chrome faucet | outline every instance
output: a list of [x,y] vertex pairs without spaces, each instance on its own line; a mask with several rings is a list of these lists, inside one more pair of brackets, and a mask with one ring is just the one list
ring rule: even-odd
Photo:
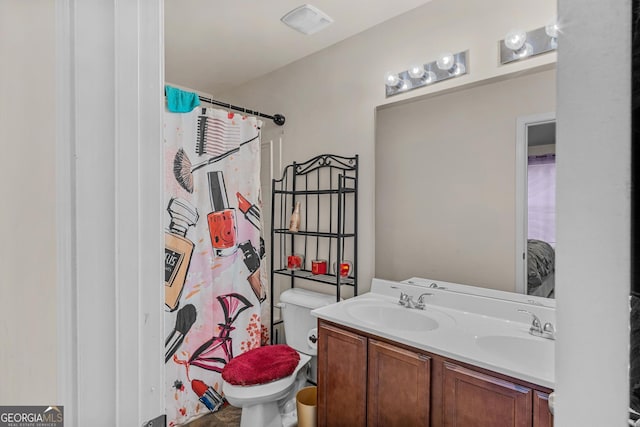
[[547,322],[543,327],[539,318],[533,313],[527,310],[523,309],[519,309],[516,311],[529,314],[532,318],[532,322],[529,331],[531,335],[553,340],[555,339],[555,328],[551,323]]
[[423,310],[424,310],[425,305],[424,298],[426,296],[430,296],[434,294],[430,293],[427,292],[420,295],[419,294],[418,300],[415,306],[415,308],[417,308]]
[[430,293],[424,293],[419,296],[417,302],[413,300],[413,297],[403,292],[400,293],[400,298],[398,302],[401,305],[407,308],[410,308],[424,310],[425,305],[424,298],[426,296],[433,295]]

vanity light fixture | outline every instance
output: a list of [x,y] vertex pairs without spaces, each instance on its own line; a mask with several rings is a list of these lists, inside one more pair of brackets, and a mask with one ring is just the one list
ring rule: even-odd
[[417,64],[413,65],[406,70],[398,73],[387,72],[385,76],[385,88],[387,97],[391,96],[438,82],[466,74],[467,66],[467,51],[454,54],[448,53],[440,55],[437,60],[424,64]]
[[505,64],[555,50],[557,47],[558,23],[554,20],[546,26],[528,32],[516,29],[508,32],[503,40],[499,41],[500,49],[500,63]]

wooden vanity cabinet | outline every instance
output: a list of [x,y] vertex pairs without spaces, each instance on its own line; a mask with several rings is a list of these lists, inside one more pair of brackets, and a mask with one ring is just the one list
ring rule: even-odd
[[428,426],[430,422],[430,357],[389,343],[366,337],[354,332],[320,321],[319,326],[318,355],[318,427],[344,427],[372,426],[389,427]]
[[425,355],[370,338],[368,345],[367,426],[385,427],[390,426],[404,427],[409,426],[425,426],[430,424],[430,357]]
[[366,426],[367,360],[367,338],[331,325],[320,323],[319,327],[318,352],[318,373],[317,377],[318,387],[318,406],[317,414],[319,427],[353,427]]
[[549,394],[541,391],[535,390],[533,398],[533,427],[553,427],[553,416],[550,411],[548,402]]
[[548,407],[548,394],[551,390],[436,355],[431,354],[325,321],[319,319],[318,371],[318,427],[344,426],[355,427],[361,426],[506,427],[553,427],[553,419]]
[[533,389],[449,362],[444,362],[443,391],[443,414],[445,427],[467,426],[482,427],[532,427],[532,405]]

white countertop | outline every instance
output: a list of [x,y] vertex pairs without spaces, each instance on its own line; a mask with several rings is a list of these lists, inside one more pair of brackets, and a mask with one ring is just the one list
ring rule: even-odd
[[[555,341],[533,336],[529,332],[531,318],[525,313],[520,313],[516,309],[526,309],[536,314],[543,324],[547,322],[555,323],[555,308],[542,306],[533,301],[528,302],[469,294],[449,289],[430,289],[415,284],[374,279],[369,293],[313,310],[312,314],[316,317],[429,352],[470,364],[545,387],[553,389],[555,384],[554,365]],[[415,301],[421,293],[428,292],[432,294],[425,299],[426,305],[424,310],[404,308],[397,303],[401,291],[413,296]],[[435,323],[438,327],[430,330],[425,330]],[[442,286],[446,282],[430,281]],[[365,318],[361,313],[365,311],[369,314]],[[415,316],[428,316],[428,320]],[[506,298],[511,294],[504,293]]]

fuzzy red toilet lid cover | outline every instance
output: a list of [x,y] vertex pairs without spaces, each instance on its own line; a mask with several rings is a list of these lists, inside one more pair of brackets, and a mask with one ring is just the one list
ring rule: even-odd
[[228,383],[234,385],[255,385],[268,383],[291,375],[294,371],[300,359],[298,352],[289,346],[284,344],[279,344],[260,347],[248,351],[234,358],[227,363],[222,372],[223,379]]

